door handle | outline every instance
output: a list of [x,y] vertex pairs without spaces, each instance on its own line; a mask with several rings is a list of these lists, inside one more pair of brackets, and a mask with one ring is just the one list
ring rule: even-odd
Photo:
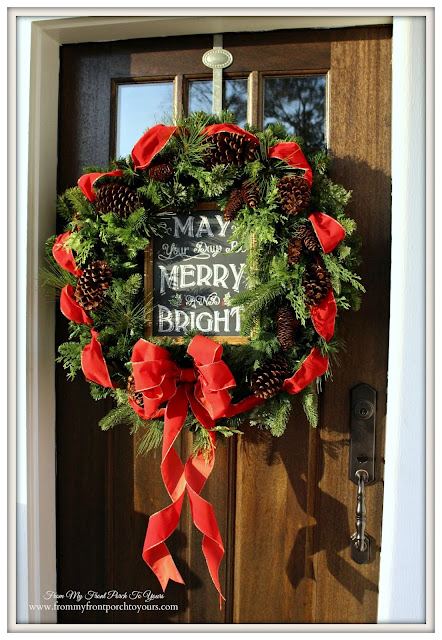
[[375,436],[376,414],[376,390],[366,384],[359,384],[351,390],[351,424],[349,466],[349,479],[357,485],[357,497],[355,517],[356,531],[351,537],[351,557],[356,563],[361,564],[368,562],[370,555],[370,537],[365,533],[366,519],[365,486],[375,480]]

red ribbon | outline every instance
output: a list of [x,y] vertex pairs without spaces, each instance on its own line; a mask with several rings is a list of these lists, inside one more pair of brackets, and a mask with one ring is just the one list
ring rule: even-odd
[[152,515],[149,520],[142,556],[159,580],[164,591],[170,579],[183,584],[182,578],[164,542],[177,527],[186,488],[188,494],[194,523],[203,534],[202,549],[206,559],[212,580],[222,599],[218,573],[219,565],[224,554],[224,549],[212,505],[200,497],[200,493],[213,468],[214,462],[214,432],[208,431],[213,449],[208,462],[200,454],[189,459],[184,467],[173,445],[184,424],[189,406],[200,423],[208,430],[214,429],[216,419],[224,416],[230,403],[228,389],[235,386],[235,381],[226,364],[221,360],[222,346],[203,336],[197,335],[192,339],[187,351],[194,359],[194,367],[181,369],[171,359],[169,352],[142,339],[135,344],[132,357],[133,369],[136,390],[142,392],[144,406],[143,413],[146,418],[158,416],[160,404],[167,402],[165,414],[161,469],[163,480],[172,501],[168,507]]
[[308,218],[311,222],[319,242],[322,248],[324,253],[329,253],[344,239],[346,234],[342,225],[333,218],[324,213],[315,212],[310,214]]
[[312,184],[312,170],[298,144],[294,142],[281,142],[271,147],[267,154],[269,158],[278,158],[283,160],[288,163],[291,167],[304,170],[304,174],[303,177],[308,181],[310,188]]
[[[312,381],[326,372],[328,367],[328,359],[322,356],[320,350],[316,348],[312,348],[310,353],[292,377],[285,380],[282,389],[290,394],[296,394],[309,385]],[[225,417],[231,417],[251,409],[264,403],[266,401],[253,395],[248,397],[236,404],[230,404],[225,414]]]
[[81,364],[83,372],[87,380],[94,382],[104,387],[115,389],[115,385],[111,382],[107,366],[103,356],[101,346],[97,339],[99,333],[95,330],[91,328],[91,342],[83,348],[81,359]]
[[58,236],[53,246],[52,251],[53,256],[56,262],[64,269],[78,277],[82,276],[82,270],[77,267],[72,251],[68,248],[66,246],[67,241],[71,234],[69,230],[68,232],[58,235]]
[[328,342],[334,334],[335,320],[337,313],[337,307],[332,288],[331,286],[325,297],[318,305],[310,307],[310,313],[313,324],[318,334],[320,335]]
[[259,145],[259,139],[253,134],[247,131],[236,125],[232,124],[216,124],[207,126],[203,129],[202,134],[206,134],[210,136],[220,132],[226,132],[231,133],[238,134],[255,143]]
[[71,285],[67,285],[61,290],[60,301],[60,310],[68,319],[79,324],[83,324],[92,325],[93,323],[91,319],[84,310],[73,297],[74,291],[73,287]]
[[131,153],[135,169],[146,169],[152,161],[155,155],[161,151],[172,136],[176,133],[177,127],[159,124],[150,128],[136,143]]
[[110,172],[100,173],[91,173],[85,174],[78,179],[78,184],[83,194],[87,197],[90,202],[94,203],[96,199],[96,195],[94,189],[95,182],[100,178],[104,176],[109,176],[120,177],[124,174],[122,170],[115,170]]
[[297,372],[292,377],[285,380],[283,386],[283,390],[291,394],[296,394],[309,385],[312,381],[326,372],[328,367],[328,359],[322,356],[320,350],[316,348],[312,348],[311,352],[301,365]]

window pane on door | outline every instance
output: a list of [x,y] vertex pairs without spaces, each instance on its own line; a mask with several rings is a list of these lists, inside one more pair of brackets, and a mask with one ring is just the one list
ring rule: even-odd
[[325,146],[325,119],[326,97],[326,76],[315,76],[277,77],[268,77],[264,79],[264,127],[277,121],[285,126],[289,134],[302,137],[307,148],[321,148]]
[[[247,88],[248,82],[245,77],[244,79],[225,79],[223,82],[224,95],[223,96],[223,108],[230,110],[236,115],[238,125],[243,127],[247,120]],[[212,113],[212,106],[213,84],[211,79],[209,80],[195,80],[189,82],[189,103],[188,108],[189,112],[198,111],[202,110],[208,113]]]
[[119,84],[117,98],[116,157],[128,156],[137,141],[149,127],[159,123],[166,123],[171,120],[173,108],[173,82],[155,83]]

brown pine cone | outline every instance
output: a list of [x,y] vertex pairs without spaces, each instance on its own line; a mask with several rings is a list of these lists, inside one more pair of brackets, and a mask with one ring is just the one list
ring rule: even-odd
[[262,366],[255,371],[252,376],[252,387],[254,395],[263,399],[267,399],[276,395],[282,388],[284,380],[289,377],[289,367],[284,355],[278,354],[264,362]]
[[74,295],[77,302],[87,311],[100,307],[103,301],[103,297],[105,290],[111,285],[111,270],[105,261],[97,260],[86,266],[81,276],[78,280]]
[[246,163],[254,159],[255,152],[258,147],[257,144],[240,134],[227,132],[219,132],[207,137],[208,142],[215,147],[210,150],[206,160],[205,165],[209,169],[218,164],[232,164],[236,166],[242,166]]
[[241,195],[241,190],[238,188],[234,188],[231,193],[223,214],[224,219],[227,221],[232,221],[236,218],[237,214],[243,203]]
[[278,340],[284,350],[288,349],[294,345],[297,332],[300,323],[292,309],[286,307],[278,309],[277,322],[277,334]]
[[134,375],[129,375],[127,382],[127,389],[129,396],[138,406],[142,407],[144,406],[143,395],[141,392],[137,392],[135,388],[135,384]]
[[249,208],[256,208],[259,203],[260,199],[259,189],[256,183],[249,181],[244,181],[241,186],[241,195],[244,202]]
[[96,196],[96,208],[103,213],[113,212],[122,218],[128,217],[134,210],[142,205],[136,190],[120,183],[112,182],[114,183],[105,184],[101,186]]
[[331,286],[330,273],[323,267],[316,263],[312,263],[307,266],[303,282],[304,292],[310,306],[318,305],[326,295]]
[[162,162],[150,166],[148,170],[148,175],[151,180],[158,181],[162,182],[167,180],[172,177],[174,172],[173,167],[170,163],[166,162]]
[[301,239],[306,249],[311,252],[318,252],[322,250],[317,237],[313,229],[306,226],[302,226],[297,233],[297,237]]
[[287,252],[287,256],[289,264],[295,264],[299,262],[303,248],[303,244],[302,239],[296,236],[289,241]]
[[282,207],[287,214],[295,215],[308,207],[311,198],[311,194],[308,182],[304,178],[292,175],[281,178],[277,184],[277,187],[280,193]]

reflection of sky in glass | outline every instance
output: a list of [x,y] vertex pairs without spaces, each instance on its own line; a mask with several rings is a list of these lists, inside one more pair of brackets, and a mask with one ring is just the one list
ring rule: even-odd
[[[239,126],[244,126],[247,120],[247,79],[225,79],[224,85],[223,108],[231,110],[236,115]],[[202,110],[208,113],[212,113],[212,97],[213,87],[212,80],[198,80],[189,82],[189,112]]]
[[289,134],[294,134],[303,138],[307,148],[317,147],[322,148],[325,143],[325,103],[326,81],[325,76],[299,76],[297,77],[277,77],[265,78],[264,85],[264,127],[277,121],[285,126]]
[[117,109],[117,132],[116,157],[124,157],[128,155],[137,141],[149,127],[162,122],[168,123],[172,115],[173,97],[173,82],[163,83],[139,84],[120,84],[118,88]]

